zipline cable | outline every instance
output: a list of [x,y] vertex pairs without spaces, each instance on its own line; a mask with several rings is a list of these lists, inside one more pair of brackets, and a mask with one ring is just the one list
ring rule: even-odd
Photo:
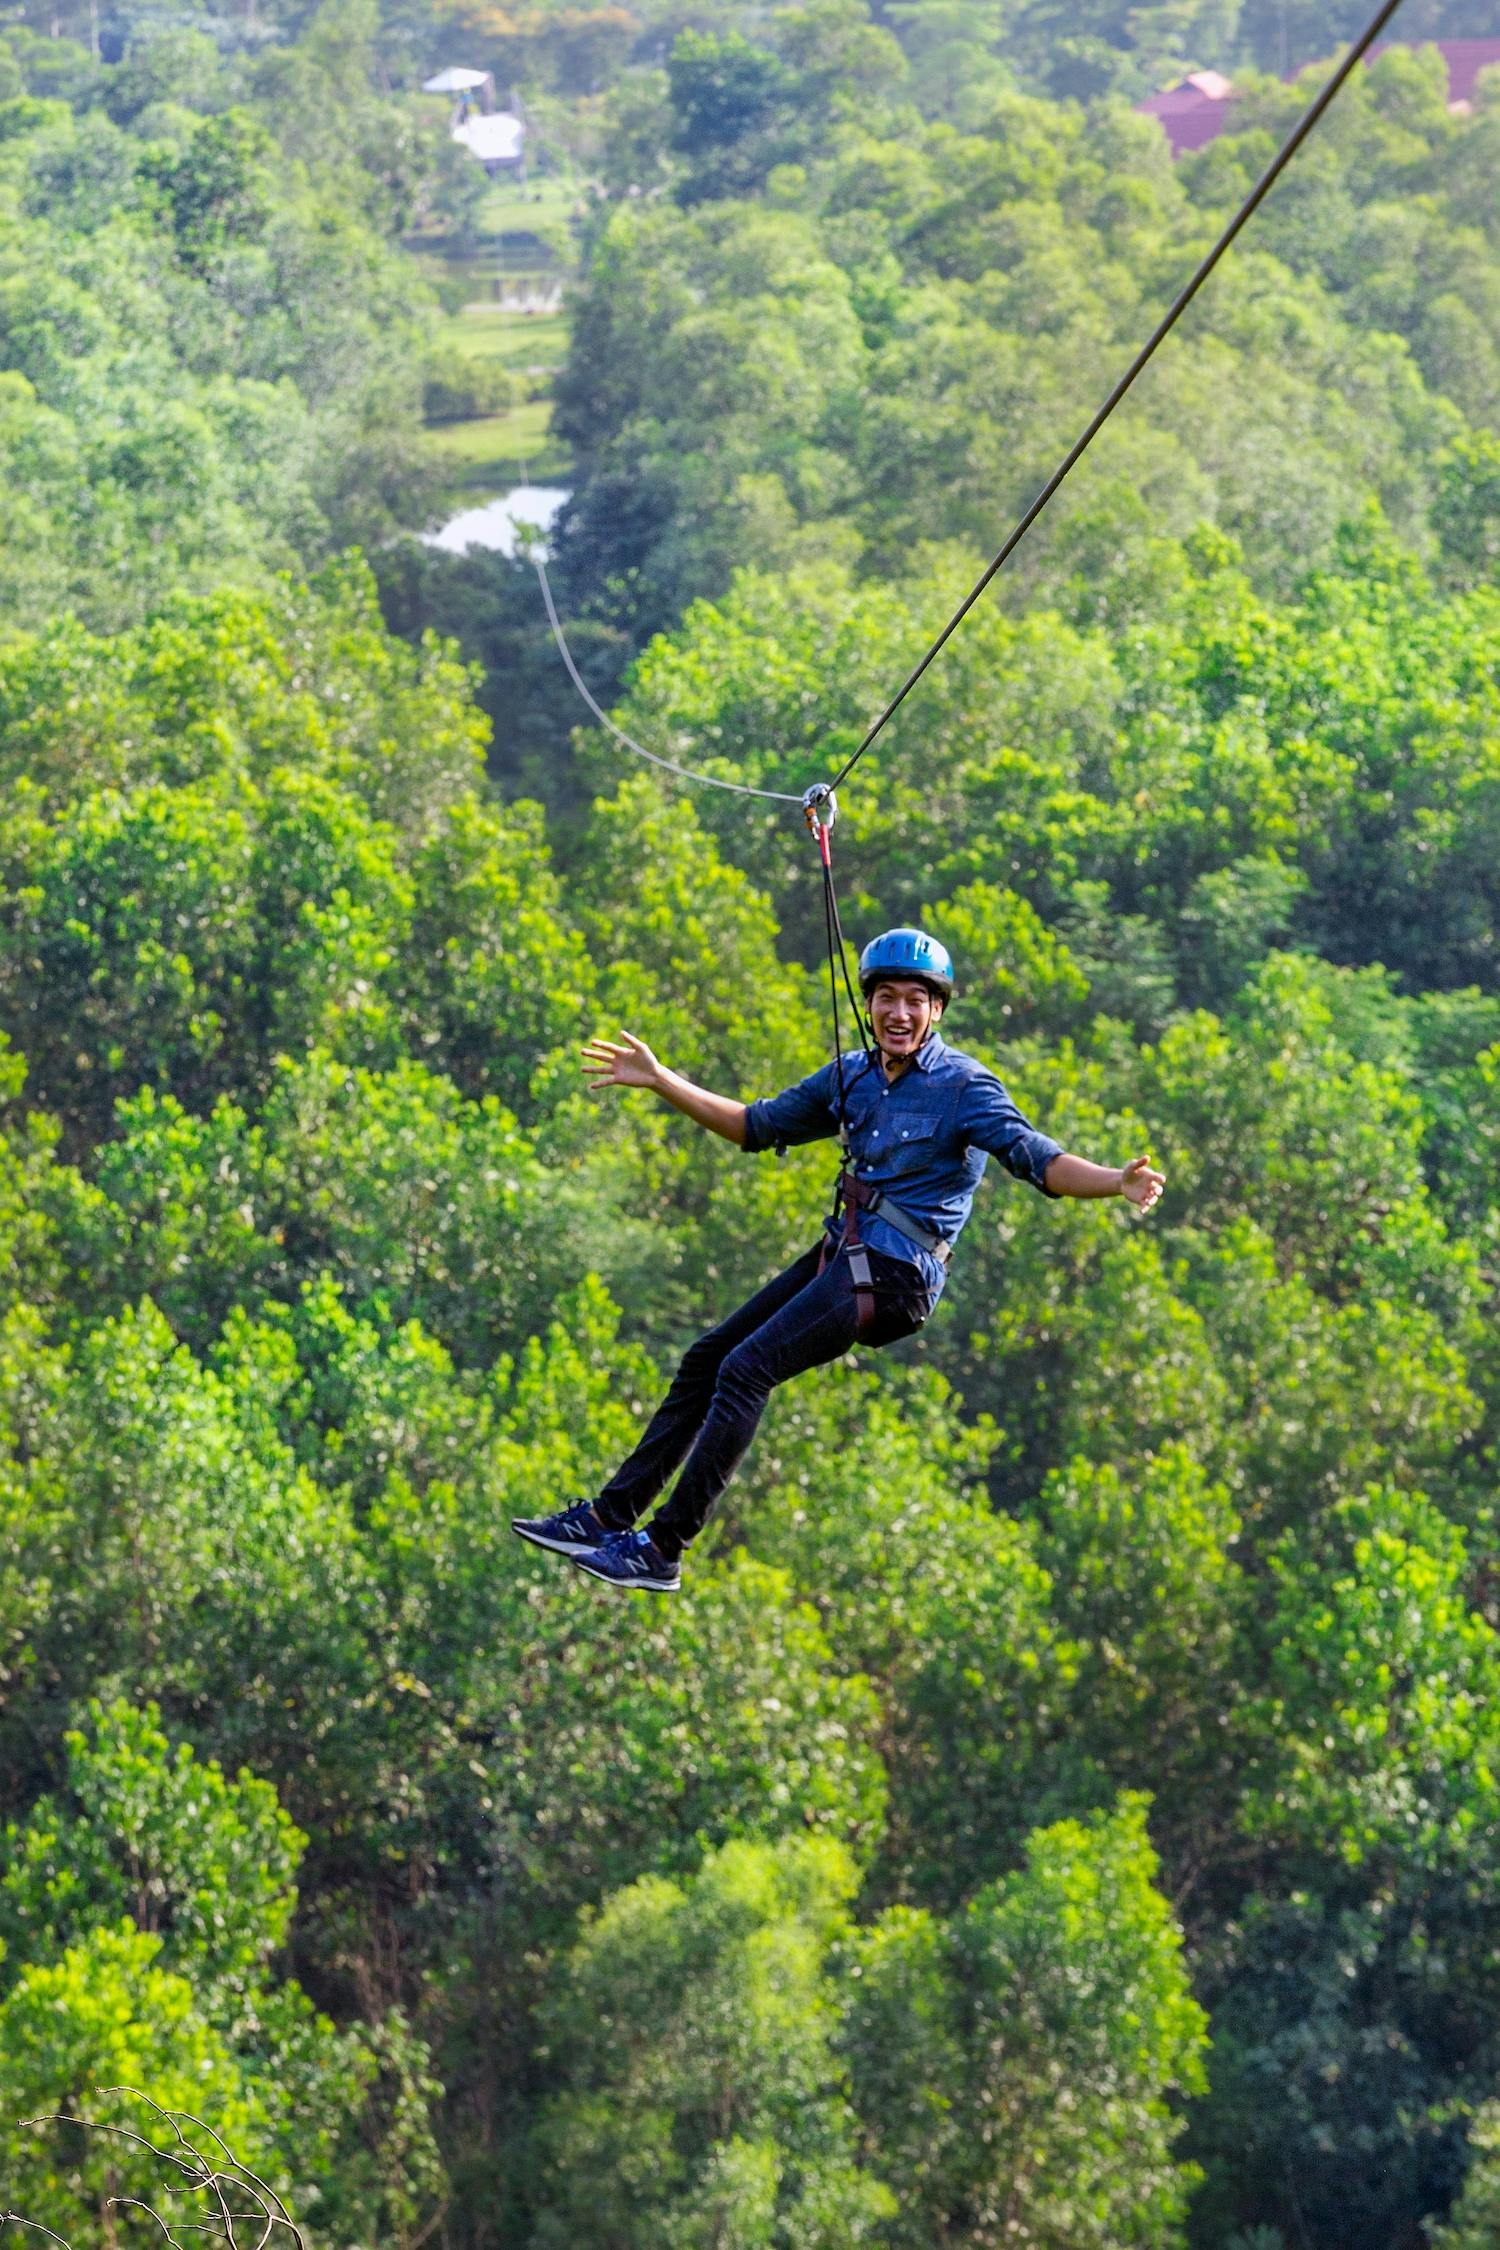
[[914,688],[1025,536],[1156,352],[1400,5],[1400,0],[1383,0],[1381,7],[1310,106],[1119,381],[1013,529],[1005,543],[828,786],[836,788],[843,783]]
[[745,785],[688,768],[639,744],[619,727],[600,706],[583,679],[575,663],[563,631],[540,548],[532,548],[531,558],[537,571],[554,640],[575,687],[599,723],[628,751],[690,782],[752,797],[802,805],[803,796]]

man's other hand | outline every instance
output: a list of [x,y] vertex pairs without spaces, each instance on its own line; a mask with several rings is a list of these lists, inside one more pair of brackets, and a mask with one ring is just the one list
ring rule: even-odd
[[654,1054],[644,1042],[625,1031],[622,1035],[624,1045],[597,1038],[592,1040],[582,1049],[582,1067],[591,1091],[612,1085],[652,1089],[659,1085],[661,1068]]
[[1152,1167],[1149,1157],[1143,1155],[1124,1167],[1121,1174],[1120,1193],[1144,1215],[1153,1208],[1161,1196],[1165,1183],[1165,1175]]

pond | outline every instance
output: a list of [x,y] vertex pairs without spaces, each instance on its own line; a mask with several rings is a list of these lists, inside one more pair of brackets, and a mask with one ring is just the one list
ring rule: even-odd
[[570,493],[564,488],[527,485],[518,487],[483,504],[463,509],[436,532],[425,535],[424,543],[450,553],[461,553],[471,548],[498,551],[510,557],[516,553],[520,527],[530,527],[547,532]]

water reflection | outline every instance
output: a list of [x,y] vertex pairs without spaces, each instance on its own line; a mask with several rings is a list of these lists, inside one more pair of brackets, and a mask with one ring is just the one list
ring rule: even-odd
[[463,509],[437,532],[426,535],[425,543],[454,554],[475,547],[515,555],[519,526],[548,530],[569,494],[566,488],[522,486],[479,506]]

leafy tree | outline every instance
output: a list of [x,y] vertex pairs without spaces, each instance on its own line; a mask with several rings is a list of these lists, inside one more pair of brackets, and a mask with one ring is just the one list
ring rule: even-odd
[[790,106],[794,81],[790,71],[777,55],[733,32],[726,38],[686,30],[675,43],[668,66],[670,97],[676,118],[673,141],[678,152],[697,164],[689,199],[702,200],[741,193],[760,185],[778,155],[775,142],[762,146]]
[[[234,103],[235,76],[216,72],[189,33],[187,48],[162,40],[133,55],[107,83],[104,107],[89,107],[101,90],[87,61],[67,100],[10,100],[0,147],[0,232],[7,274],[0,300],[0,450],[9,496],[8,616],[13,624],[43,626],[70,609],[105,627],[136,620],[163,591],[267,583],[278,568],[323,560],[353,533],[376,537],[423,517],[428,484],[416,445],[426,294],[377,230],[389,220],[369,169],[351,157],[347,136],[335,161],[301,162],[290,108],[263,99]],[[349,79],[332,101],[323,61],[306,57],[324,113],[348,115]],[[44,82],[39,40],[18,50],[37,94],[65,90]]]
[[295,1898],[294,1877],[306,1841],[282,1812],[271,1787],[246,1773],[230,1784],[216,1765],[199,1763],[186,1743],[171,1750],[155,1711],[122,1703],[90,1707],[88,1729],[67,1735],[68,1787],[63,1801],[44,1797],[33,1806],[23,1827],[7,1830],[0,1884],[0,1920],[11,1967],[54,1959],[81,1932],[129,1917],[142,1932],[162,1938],[162,1966],[188,1975],[209,2014],[242,2031],[255,1993],[284,1939]]
[[1488,2105],[1477,2113],[1469,2132],[1468,2143],[1472,2159],[1463,2188],[1447,2224],[1434,2231],[1432,2239],[1436,2250],[1484,2250],[1485,2243],[1493,2238],[1499,2215],[1495,2161],[1496,2127],[1494,2108]]
[[1446,558],[1465,581],[1483,580],[1487,572],[1492,577],[1500,563],[1500,443],[1485,433],[1457,441],[1443,467],[1442,485],[1434,508],[1434,524]]
[[1044,1529],[1038,1556],[1052,1577],[1054,1617],[1085,1648],[1074,1693],[1079,1742],[1120,1776],[1161,1784],[1165,1774],[1197,1768],[1195,1783],[1182,1771],[1181,1789],[1195,1798],[1192,1828],[1200,1839],[1207,1826],[1215,1780],[1221,1784],[1227,1748],[1225,1722],[1237,1699],[1234,1673],[1244,1593],[1234,1551],[1240,1530],[1223,1487],[1213,1487],[1183,1447],[1145,1457],[1128,1476],[1112,1465],[1078,1462],[1051,1473],[1038,1502]]
[[1058,1769],[1058,1738],[1080,1652],[1053,1624],[1050,1586],[1026,1529],[996,1516],[974,1488],[984,1471],[994,1432],[965,1429],[941,1380],[906,1388],[897,1405],[867,1374],[830,1382],[820,1397],[798,1400],[778,1413],[730,1521],[757,1553],[790,1570],[798,1583],[815,1589],[835,1642],[868,1669],[884,1694],[892,1803],[881,1863],[886,1881],[948,1904],[973,1889],[1007,1859],[1038,1803],[1068,1784]]
[[1207,2175],[1194,2210],[1194,2231],[1207,2239],[1231,2226],[1291,2237],[1300,2225],[1315,2240],[1423,2240],[1423,2218],[1446,2209],[1461,2173],[1463,2116],[1489,2089],[1491,2064],[1474,1977],[1493,1939],[1486,1920],[1477,1931],[1470,1906],[1458,1897],[1393,1897],[1381,1886],[1335,1885],[1324,1871],[1316,1888],[1244,1897],[1224,1920],[1210,1971],[1212,2062],[1209,2099],[1192,2116],[1188,2147]]
[[264,784],[280,768],[324,777],[357,795],[373,815],[416,840],[430,834],[447,809],[470,797],[479,777],[486,729],[471,700],[469,678],[449,648],[425,639],[410,647],[383,631],[368,569],[349,557],[308,582],[280,579],[261,593],[165,594],[144,625],[122,634],[94,635],[66,616],[0,650],[0,742],[7,785],[26,779],[47,792],[46,807],[53,817],[92,792],[242,781]]
[[[150,1304],[92,1330],[41,1448],[15,1459],[13,1536],[21,1567],[47,1581],[47,1608],[34,1629],[25,1708],[37,1725],[52,1698],[74,1696],[84,1685],[122,1682],[183,1712],[211,1704],[221,1715],[216,1744],[227,1757],[291,1776],[277,1747],[302,1734],[302,1712],[319,1712],[313,1730],[333,1759],[313,1794],[351,1785],[357,1710],[372,1686],[371,1657],[357,1621],[363,1570],[346,1515],[301,1474],[283,1448],[247,1452],[226,1386],[181,1348]],[[344,1780],[333,1779],[343,1753]]]
[[685,1885],[651,1877],[608,1900],[566,1960],[547,2018],[548,2041],[563,2059],[563,2087],[550,2105],[540,2135],[547,2166],[535,2239],[544,2244],[575,2241],[581,2228],[611,2247],[664,2241],[688,2247],[732,2240],[747,2249],[789,2238],[825,2250],[874,2241],[894,2198],[855,2161],[853,2116],[832,2036],[836,2018],[824,1967],[856,1882],[853,1866],[835,1845],[799,1839],[776,1846],[726,1845]]
[[1246,1804],[1246,1821],[1254,1833],[1279,1833],[1301,1849],[1332,1850],[1351,1865],[1393,1857],[1405,1869],[1465,1867],[1474,1881],[1493,1855],[1492,1754],[1487,1743],[1497,1651],[1491,1626],[1466,1608],[1463,1594],[1464,1536],[1421,1499],[1390,1492],[1342,1504],[1327,1521],[1328,1558],[1322,1571],[1310,1570],[1304,1545],[1290,1537],[1271,1560],[1278,1597],[1269,1675],[1277,1713],[1268,1730],[1276,1745]]
[[[440,1053],[447,1071],[468,1095],[494,1093],[525,1118],[540,1092],[537,1082],[560,1048],[573,1046],[583,1032],[596,981],[590,953],[566,916],[537,807],[520,807],[504,818],[471,801],[426,842],[411,868],[414,891],[405,1010],[414,1045]],[[546,1071],[549,1090],[556,1074]]]
[[269,216],[266,174],[275,148],[270,136],[248,113],[232,110],[199,124],[185,150],[148,157],[144,175],[160,189],[168,208],[172,231],[185,264],[201,270],[232,241],[259,239]]
[[1125,1797],[1111,1814],[1040,1830],[1027,1840],[1025,1867],[981,1892],[946,1929],[910,1909],[894,1908],[852,1942],[847,2029],[855,2099],[873,2148],[886,2148],[902,2206],[895,2239],[903,2244],[1034,2242],[1180,2242],[1192,2172],[1169,2155],[1182,2126],[1167,2106],[1170,2092],[1202,2090],[1205,2020],[1187,1987],[1171,1912],[1152,1884],[1158,1867],[1145,1833],[1143,1799]]
[[[0,1920],[7,1950],[0,1978],[0,2017],[7,2027],[7,2096],[86,2116],[100,2114],[99,2089],[117,2091],[102,2107],[109,2120],[148,2129],[151,2118],[122,2111],[118,2088],[148,2089],[159,2106],[205,2115],[238,2157],[314,2207],[334,2240],[358,2239],[372,2225],[409,2240],[443,2184],[426,2108],[435,2092],[422,2049],[398,2015],[373,2034],[336,2032],[294,1985],[269,1981],[296,1899],[294,1880],[304,1844],[268,1785],[243,1772],[234,1783],[160,1732],[155,1710],[93,1704],[86,1728],[67,1736],[67,1790],[40,1802],[0,1840]],[[86,2214],[109,2192],[169,2203],[172,2180],[132,2143],[63,2131],[44,2141],[13,2131],[12,2170],[42,2209]]]
[[[0,2004],[0,2112],[6,2120],[6,2169],[14,2204],[24,2215],[45,2209],[56,2231],[94,2227],[109,2197],[161,2204],[162,2168],[151,2156],[103,2135],[80,2135],[75,2127],[50,2137],[18,2128],[22,2120],[53,2115],[98,2116],[97,2090],[148,2084],[161,2108],[214,2115],[215,2129],[252,2168],[269,2174],[273,2188],[292,2186],[258,2087],[218,2032],[198,2012],[189,1982],[157,1965],[162,1941],[126,1924],[96,1929],[52,1963],[26,1971]],[[138,2117],[115,2098],[108,2122],[139,2126]]]

